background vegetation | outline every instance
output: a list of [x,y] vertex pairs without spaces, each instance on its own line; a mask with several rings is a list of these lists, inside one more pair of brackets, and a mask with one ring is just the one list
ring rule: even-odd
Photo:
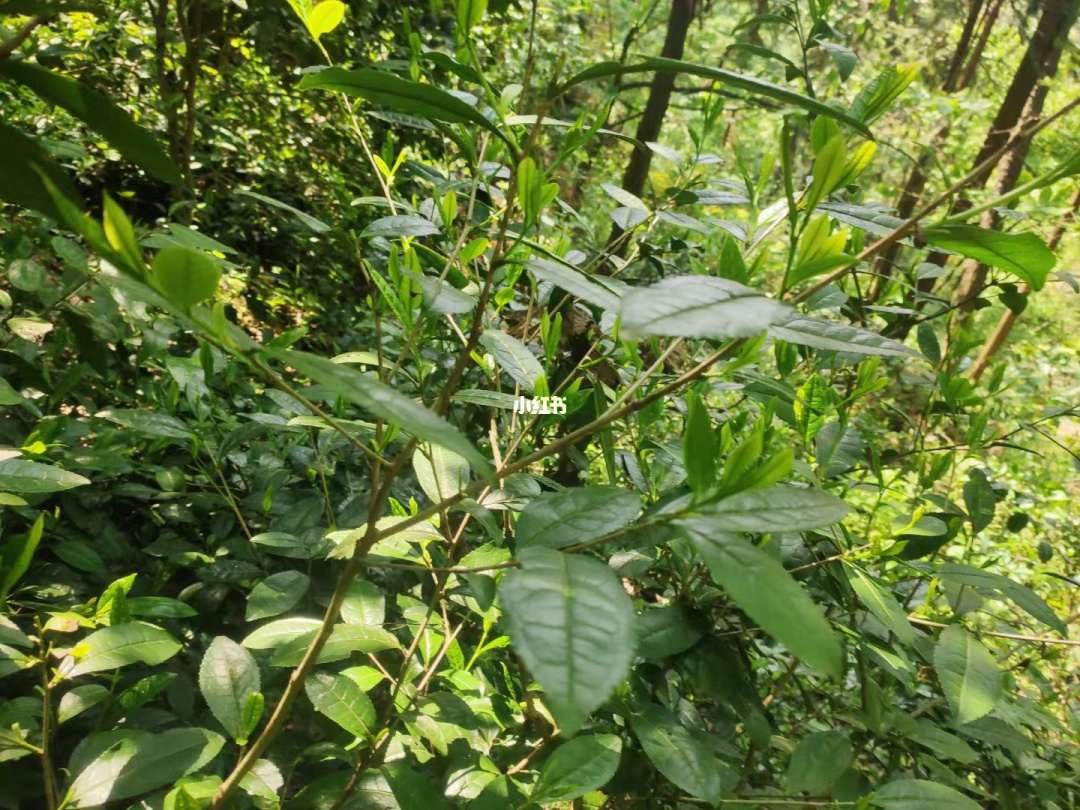
[[[1080,206],[1076,0],[929,2],[546,0],[155,0],[97,5],[63,0],[0,0],[0,807],[11,808],[515,808],[836,807],[932,810],[1080,807],[1079,515],[1080,349],[1075,211]],[[566,416],[514,412],[517,397],[563,396]]]

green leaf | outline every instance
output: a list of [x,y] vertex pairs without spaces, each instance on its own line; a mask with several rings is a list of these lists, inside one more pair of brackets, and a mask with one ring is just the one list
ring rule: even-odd
[[142,794],[173,782],[182,777],[200,770],[216,756],[224,744],[224,738],[220,735],[202,728],[177,728],[157,734],[145,734],[137,740],[135,753],[118,774],[109,798],[114,801]]
[[284,779],[277,766],[268,759],[260,759],[253,765],[251,769],[240,781],[240,787],[252,797],[261,798],[276,805],[280,800],[278,793],[284,785]]
[[1000,592],[1030,615],[1063,635],[1067,635],[1067,626],[1047,604],[1031,589],[1003,575],[959,563],[945,563],[938,571],[938,575],[947,580],[961,585]]
[[22,459],[8,459],[0,462],[0,490],[9,492],[38,494],[60,491],[90,484],[90,480],[80,475],[49,465]]
[[413,465],[419,484],[432,503],[438,503],[465,490],[470,483],[471,471],[467,460],[457,454],[438,445],[426,445],[418,448],[413,455]]
[[979,810],[980,805],[951,787],[935,782],[913,779],[902,779],[890,783],[876,790],[869,801],[871,805],[887,810]]
[[829,193],[835,189],[839,180],[843,175],[846,162],[846,144],[843,135],[839,133],[828,140],[816,157],[813,167],[813,179],[805,199],[805,206],[808,211],[812,211]]
[[826,50],[833,62],[842,81],[846,81],[850,77],[859,59],[853,51],[839,44],[824,40],[817,40],[814,44]]
[[786,646],[797,657],[829,676],[839,678],[842,673],[844,660],[843,650],[821,610],[776,559],[740,536],[730,534],[710,516],[678,520],[677,525],[684,529],[711,572],[713,579],[727,591],[739,607],[765,630]]
[[382,625],[385,619],[385,600],[376,583],[366,580],[357,580],[350,587],[341,605],[341,618],[345,623],[366,625],[372,627],[378,627]]
[[332,32],[342,21],[346,10],[344,3],[339,0],[320,0],[311,10],[304,20],[307,27],[313,38],[317,40],[323,35]]
[[959,724],[966,724],[978,719],[993,710],[1001,695],[1001,675],[994,657],[981,643],[960,627],[953,625],[943,630],[934,651],[934,666],[940,682]]
[[60,209],[43,177],[48,178],[56,192],[78,210],[82,208],[82,198],[67,173],[56,164],[34,140],[0,121],[0,154],[4,155],[0,166],[0,198],[19,206],[35,210],[55,219],[63,219]]
[[176,186],[183,183],[180,171],[169,158],[155,136],[134,122],[129,114],[104,95],[69,78],[24,61],[4,60],[0,62],[0,75],[28,88],[45,101],[57,105],[85,123],[93,130],[104,137],[122,156],[159,180]]
[[250,649],[273,649],[318,629],[321,623],[320,619],[301,617],[291,617],[270,622],[258,628],[243,639],[241,645]]
[[441,234],[441,230],[429,219],[416,215],[396,215],[382,218],[374,221],[365,228],[361,235],[370,238],[418,237]]
[[156,665],[169,659],[179,651],[182,646],[168,632],[151,624],[140,622],[132,622],[108,627],[92,633],[72,650],[72,655],[76,656],[78,663],[67,675],[70,679],[83,674],[114,669],[138,662],[150,665]]
[[577,737],[560,745],[544,764],[530,798],[532,804],[541,804],[570,801],[602,787],[615,775],[621,755],[622,743],[617,736],[604,734]]
[[43,534],[45,514],[41,513],[29,530],[8,540],[0,549],[0,600],[4,600],[28,569]]
[[699,616],[681,604],[677,603],[666,607],[646,609],[637,617],[636,630],[638,642],[638,655],[644,658],[651,659],[663,658],[683,652],[693,646],[704,635],[707,628]]
[[480,342],[494,357],[503,370],[528,393],[532,393],[538,379],[544,378],[544,368],[528,348],[515,338],[508,334],[498,330],[488,329],[480,336]]
[[184,310],[202,301],[213,297],[218,288],[221,275],[221,271],[218,265],[201,252],[182,246],[172,246],[159,251],[152,262],[151,277],[153,284],[170,302]]
[[249,622],[281,614],[298,604],[308,589],[310,580],[306,575],[298,571],[284,571],[269,576],[253,588],[247,602],[245,620]]
[[870,124],[884,113],[913,80],[918,73],[918,64],[907,66],[890,66],[884,70],[862,88],[850,106],[849,115],[860,121]]
[[924,229],[923,234],[928,244],[946,249],[976,260],[984,264],[1010,272],[1019,277],[1037,291],[1043,287],[1050,272],[1056,264],[1056,258],[1050,248],[1033,232],[1014,234],[990,230],[970,225],[954,224],[930,226]]
[[852,761],[853,751],[851,743],[847,736],[837,731],[829,730],[810,734],[799,741],[791,757],[786,774],[786,784],[789,792],[817,794],[825,793],[848,767]]
[[716,436],[713,430],[708,409],[700,397],[691,393],[687,398],[687,410],[682,443],[683,466],[686,472],[688,482],[694,494],[701,494],[716,483],[718,450]]
[[865,572],[850,563],[846,567],[850,585],[870,612],[891,632],[904,644],[910,646],[915,642],[915,636],[904,610],[894,597],[871,579]]
[[545,548],[529,548],[517,555],[522,567],[504,575],[497,592],[514,647],[544,690],[546,702],[564,735],[573,735],[625,677],[633,655],[635,617],[632,602],[613,570],[596,559],[565,554]]
[[64,694],[59,703],[57,715],[57,722],[62,723],[75,717],[110,697],[110,691],[107,687],[97,684],[90,684],[76,687]]
[[249,694],[261,691],[261,684],[258,666],[248,650],[224,636],[218,636],[213,640],[203,657],[199,671],[199,688],[212,713],[234,740],[245,736],[242,720],[243,708]]
[[972,526],[972,530],[977,533],[988,527],[993,520],[996,511],[997,497],[985,474],[980,470],[975,469],[969,475],[969,480],[964,484],[963,493],[965,503]]
[[305,682],[305,691],[315,708],[357,738],[370,738],[376,722],[375,708],[365,693],[350,679],[346,676],[330,672],[323,671],[312,673]]
[[457,0],[456,5],[456,18],[458,29],[465,34],[482,20],[487,8],[488,0]]
[[623,206],[637,210],[646,214],[650,213],[649,207],[638,197],[632,193],[618,186],[608,183],[601,183],[600,186],[605,192]]
[[650,286],[633,288],[624,295],[619,311],[623,332],[627,337],[651,335],[708,338],[748,337],[756,335],[786,318],[791,308],[734,281],[706,276],[693,275],[668,278]]
[[252,191],[238,190],[236,194],[252,198],[292,214],[298,220],[316,234],[325,234],[332,230],[330,226],[316,218],[294,207],[275,199]]
[[150,410],[138,409],[112,409],[99,412],[95,415],[145,434],[153,436],[187,439],[191,437],[191,433],[182,421],[169,415]]
[[707,518],[716,530],[758,533],[801,531],[825,527],[842,520],[848,511],[848,506],[841,500],[819,489],[779,485],[766,489],[740,492],[715,502],[695,507],[693,512]]
[[525,267],[535,278],[555,284],[576,297],[610,311],[618,310],[621,297],[598,281],[591,280],[585,273],[549,260],[539,259],[531,259]]
[[614,486],[590,486],[569,489],[564,492],[543,494],[530,502],[521,513],[515,528],[515,535],[518,548],[537,546],[553,549],[560,549],[572,545],[592,541],[627,525],[637,516],[641,506],[640,497],[634,493]]
[[462,100],[434,86],[406,80],[387,73],[366,69],[349,71],[341,68],[333,67],[303,76],[297,87],[302,90],[322,89],[364,99],[369,102],[403,113],[422,116],[437,121],[477,125],[495,135],[512,147],[505,134],[478,110]]
[[867,138],[873,138],[872,133],[861,120],[821,102],[785,88],[757,78],[719,68],[672,59],[653,57],[636,64],[627,64],[619,62],[603,62],[581,71],[557,88],[556,95],[564,93],[573,86],[592,79],[620,76],[632,73],[660,71],[689,74],[716,81],[722,84],[775,100],[847,124]]
[[796,344],[831,351],[898,357],[908,357],[923,359],[922,355],[898,342],[861,328],[798,314],[793,314],[785,320],[771,326],[770,332],[774,337]]
[[675,785],[693,796],[714,804],[719,803],[725,791],[726,782],[732,784],[736,781],[733,772],[713,754],[712,750],[683,727],[672,713],[660,705],[646,704],[630,715],[630,724],[649,759],[662,774]]
[[[384,629],[360,624],[337,624],[316,659],[316,663],[327,663],[347,659],[355,652],[371,653],[399,647],[399,643],[393,635]],[[315,636],[315,631],[309,631],[306,635],[297,637],[278,647],[270,661],[271,666],[295,666],[299,664]]]
[[450,424],[423,406],[378,381],[344,365],[310,354],[268,347],[266,353],[291,366],[301,373],[325,385],[379,417],[402,427],[420,439],[443,446],[468,459],[472,467],[484,477],[490,477],[490,468],[485,458]]

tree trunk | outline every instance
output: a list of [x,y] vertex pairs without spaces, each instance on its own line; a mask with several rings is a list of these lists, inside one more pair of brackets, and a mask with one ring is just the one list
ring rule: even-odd
[[[1055,70],[1060,50],[1059,36],[1068,32],[1069,25],[1075,16],[1077,0],[1047,0],[1028,47],[1023,55],[996,116],[972,165],[976,167],[1006,143],[1023,118],[1028,99],[1047,69]],[[889,336],[902,341],[916,320],[911,316],[900,316],[888,331]],[[967,308],[974,308],[973,286],[962,281],[956,297],[956,301],[964,301]],[[968,191],[984,186],[996,167],[989,167],[968,187]],[[948,255],[933,251],[925,261],[943,267]],[[1010,151],[1026,156],[1027,143],[1020,143]],[[927,285],[919,285],[919,292],[931,292],[933,280]],[[1008,152],[998,165],[1011,165]],[[959,210],[958,206],[966,204],[961,197],[953,206],[953,211]],[[973,274],[971,281],[977,281],[977,274]]]
[[984,0],[972,0],[961,36],[951,59],[942,87],[945,92],[951,92],[959,76],[964,68],[964,63],[968,53],[968,49],[984,5]]
[[[926,174],[934,157],[944,145],[950,133],[950,125],[947,123],[936,132],[930,147],[922,152],[917,162],[912,166],[897,204],[897,216],[906,220],[912,215],[921,196],[926,180]],[[965,25],[942,84],[942,91],[946,93],[957,92],[960,73],[969,69],[973,70],[981,55],[983,49],[978,46],[969,58],[968,50],[984,5],[984,0],[973,0]],[[880,298],[894,270],[901,248],[900,243],[893,243],[882,252],[875,265],[875,277],[868,291],[868,301],[875,302]],[[997,10],[1002,0],[990,0],[992,8],[985,14],[979,40],[983,46],[996,20]]]
[[[999,351],[1006,341],[1019,315],[1015,310],[1007,308],[991,336],[987,340],[970,370],[970,375],[973,380],[978,381],[986,370],[992,357]],[[1074,193],[1070,203],[1070,210],[1066,213],[1055,227],[1047,243],[1050,248],[1054,249],[1060,241],[1069,223],[1073,221],[1076,212],[1080,206],[1080,187]],[[1026,296],[1030,294],[1030,289],[1025,283],[1018,286],[1019,294]]]
[[[1027,125],[1039,119],[1049,89],[1048,83],[1037,84],[1041,79],[1051,77],[1056,73],[1062,50],[1063,42],[1076,11],[1076,0],[1051,0],[1047,4],[1034,36],[1014,78],[1014,86],[1022,73],[1029,93],[1022,115],[1012,126],[1022,123]],[[985,284],[988,266],[974,262],[968,262],[956,294],[956,302],[961,313],[960,325],[966,323]],[[995,190],[999,195],[1012,190],[1021,175],[1030,146],[1030,137],[1019,142],[1004,155],[998,166]],[[984,228],[998,228],[997,214],[988,210],[981,223]],[[990,154],[985,144],[978,160]],[[998,149],[1005,142],[998,137]],[[998,136],[998,132],[992,129],[991,136]],[[1032,64],[1036,64],[1037,70],[1032,69]],[[1003,136],[1010,137],[1007,130]],[[1003,118],[1000,110],[998,118]]]
[[[644,113],[634,136],[643,143],[657,140],[668,108],[676,76],[669,72],[656,72],[653,77]],[[665,40],[661,54],[663,58],[682,59],[687,32],[695,12],[695,0],[672,0]],[[633,150],[623,177],[622,188],[639,197],[643,194],[652,158],[652,151],[646,148]],[[623,232],[619,225],[614,225],[608,244],[619,238]]]
[[982,54],[984,50],[1004,0],[992,0],[991,5],[987,10],[979,37],[967,63],[951,85],[953,92],[965,89],[971,85]]

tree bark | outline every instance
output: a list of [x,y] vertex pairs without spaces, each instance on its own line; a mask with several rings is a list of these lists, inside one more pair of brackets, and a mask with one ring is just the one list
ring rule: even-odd
[[[1028,100],[1047,69],[1056,70],[1061,44],[1058,37],[1066,34],[1076,12],[1077,0],[1046,0],[1035,30],[980,150],[972,165],[977,166],[1006,143],[1015,129],[1022,122]],[[974,271],[969,282],[961,281],[955,300],[963,303],[963,310],[974,309],[976,295],[971,295],[974,288],[971,283],[979,279]],[[910,316],[900,316],[888,331],[889,337],[903,340],[916,320]],[[1011,153],[1016,153],[1026,157],[1028,143],[1019,143],[998,162],[1001,167],[1011,165]],[[996,166],[988,169],[969,186],[969,191],[984,186]],[[933,252],[925,260],[943,267],[948,257],[941,252]],[[927,285],[919,284],[919,292],[932,292],[933,279]],[[959,206],[967,204],[964,199],[958,199],[952,210],[960,210]],[[1016,169],[1022,168],[1022,159]]]
[[[972,379],[978,381],[986,370],[991,359],[1005,343],[1018,317],[1018,313],[1007,307],[994,331],[984,345],[969,372]],[[1073,220],[1077,211],[1080,207],[1080,187],[1074,193],[1070,202],[1070,210],[1066,213],[1055,227],[1047,243],[1049,248],[1054,249],[1060,241],[1067,227]],[[1025,283],[1018,286],[1019,294],[1026,296],[1030,295],[1030,289]]]
[[[1063,41],[1076,12],[1076,0],[1049,0],[1003,104],[998,116],[1006,125],[1010,119],[1003,115],[1006,105],[1013,102],[1009,94],[1018,83],[1028,91],[1022,114],[1004,132],[994,126],[987,141],[993,136],[998,149],[1009,135],[1009,130],[1020,124],[1028,125],[1039,118],[1049,90],[1048,83],[1039,83],[1041,79],[1052,77],[1056,73],[1062,50]],[[967,262],[956,295],[956,301],[959,305],[961,326],[966,323],[984,286],[989,267],[975,262]],[[1007,152],[998,165],[995,190],[998,194],[1003,194],[1013,189],[1022,172],[1030,147],[1030,139],[1023,139]],[[988,210],[980,223],[985,228],[995,228],[999,226],[997,214]],[[990,154],[985,143],[978,161]]]
[[[653,77],[644,113],[639,122],[635,137],[643,143],[657,140],[669,105],[676,77],[672,72],[656,72]],[[672,0],[665,39],[661,54],[663,58],[682,59],[686,36],[695,11],[695,0]],[[645,148],[633,150],[624,173],[622,187],[636,196],[642,196],[652,159],[652,151]],[[616,224],[609,239],[609,244],[618,239],[624,231]]]
[[991,0],[991,5],[987,10],[979,37],[967,63],[957,77],[955,77],[951,87],[954,92],[962,90],[970,86],[972,82],[981,57],[1001,8],[1005,0]]
[[[934,156],[944,145],[950,133],[950,124],[946,123],[935,134],[931,144],[920,156],[911,169],[896,206],[897,216],[906,220],[912,215],[925,187],[926,177]],[[942,91],[946,93],[956,92],[960,74],[968,70],[973,70],[982,54],[982,47],[977,47],[969,57],[969,47],[976,30],[980,15],[984,8],[984,0],[973,0],[961,35],[942,84]],[[875,303],[882,294],[894,269],[901,247],[899,243],[893,243],[884,250],[875,264],[875,277],[868,291],[868,300]],[[984,18],[980,35],[980,41],[983,46],[997,18],[997,8],[990,8]],[[992,6],[999,7],[1002,0],[990,0]]]

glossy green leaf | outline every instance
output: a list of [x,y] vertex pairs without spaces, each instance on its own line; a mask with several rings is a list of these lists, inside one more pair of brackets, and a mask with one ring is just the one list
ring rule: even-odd
[[571,736],[624,678],[634,653],[634,610],[630,599],[613,570],[597,560],[541,548],[528,548],[517,555],[522,568],[511,570],[501,581],[498,593],[514,648],[544,690],[544,698],[564,735]]
[[943,630],[934,651],[934,668],[958,723],[963,724],[972,722],[992,711],[1000,699],[1002,676],[994,657],[980,642],[959,626],[953,625]]
[[501,368],[527,393],[532,393],[538,379],[544,378],[544,369],[533,353],[515,337],[498,330],[488,329],[480,336],[480,342],[492,355]]
[[376,721],[375,708],[365,693],[349,677],[327,671],[317,671],[308,677],[305,683],[305,691],[315,708],[355,737],[368,738],[372,735]]
[[952,224],[927,227],[923,231],[923,235],[929,244],[955,252],[996,268],[1010,272],[1022,279],[1036,291],[1042,289],[1050,272],[1057,262],[1054,254],[1035,233],[1028,231],[1016,234],[990,230],[971,225]]
[[861,328],[809,316],[795,314],[770,326],[770,333],[775,337],[788,342],[824,350],[895,357],[909,357],[922,359],[922,355],[898,342]]
[[419,237],[433,235],[438,235],[442,232],[431,220],[417,215],[408,214],[385,217],[374,221],[363,230],[362,235],[369,238],[380,237],[384,238],[409,237]]
[[789,761],[786,777],[788,791],[799,793],[821,794],[831,787],[851,763],[853,755],[852,745],[847,736],[840,732],[830,730],[810,734],[799,741]]
[[960,563],[944,563],[938,571],[939,576],[948,581],[972,587],[1000,592],[1033,617],[1063,635],[1067,635],[1067,628],[1065,624],[1041,597],[1029,588],[1004,575]]
[[687,534],[715,580],[747,615],[783,644],[797,657],[829,676],[839,678],[843,669],[843,650],[821,610],[776,559],[740,536],[730,534],[710,516],[681,519],[678,524]]
[[590,486],[570,489],[564,492],[544,494],[530,502],[521,513],[516,526],[515,533],[518,548],[541,546],[557,550],[575,544],[589,542],[624,527],[634,520],[640,510],[640,497],[632,492],[613,486]]
[[224,636],[218,636],[213,640],[203,657],[199,671],[199,688],[213,714],[233,739],[239,739],[245,736],[242,720],[243,709],[249,693],[260,692],[261,684],[258,666],[248,650]]
[[57,712],[57,722],[62,724],[109,698],[110,692],[108,688],[99,684],[89,684],[72,688],[61,697]]
[[841,521],[848,512],[848,507],[842,500],[819,489],[784,485],[777,485],[766,489],[740,492],[713,502],[694,507],[692,512],[706,517],[714,528],[722,531],[760,533],[800,531],[821,528]]
[[179,170],[169,158],[155,136],[135,122],[130,115],[106,96],[67,77],[25,61],[1,60],[0,65],[0,76],[28,88],[44,100],[63,108],[106,139],[121,155],[159,180],[174,185],[178,185],[183,181]]
[[298,89],[322,89],[360,98],[395,111],[424,117],[436,121],[476,125],[507,141],[505,134],[478,110],[462,100],[434,86],[406,80],[388,73],[368,69],[352,70],[334,67],[305,75],[298,84]]
[[909,646],[913,644],[915,639],[914,632],[900,603],[887,591],[870,578],[864,571],[849,563],[846,567],[849,582],[863,604],[879,621],[903,643]]
[[707,626],[700,616],[679,603],[668,606],[644,610],[637,618],[636,628],[638,653],[641,657],[650,659],[663,658],[683,652],[693,646],[706,632]]
[[575,85],[594,79],[625,75],[633,73],[662,71],[688,74],[715,81],[728,86],[778,101],[819,115],[823,115],[848,125],[867,138],[872,138],[871,132],[862,121],[817,100],[758,78],[719,68],[666,58],[652,57],[635,64],[627,64],[619,62],[603,62],[581,71],[566,81],[556,90],[560,95]]
[[152,436],[186,439],[191,437],[191,432],[182,421],[169,415],[150,410],[138,409],[112,409],[98,412],[96,416],[106,419],[127,428]]
[[0,548],[0,596],[0,600],[5,599],[28,569],[43,535],[45,515],[40,514],[27,532],[16,535],[7,540]]
[[104,628],[91,634],[71,650],[77,661],[76,666],[68,673],[68,677],[76,677],[83,674],[114,669],[134,663],[153,665],[166,661],[178,652],[182,646],[168,632],[156,626],[141,622],[133,622]]
[[269,576],[254,587],[248,597],[245,618],[249,622],[278,615],[290,609],[299,603],[309,587],[309,577],[298,571],[284,571]]
[[335,390],[340,394],[376,415],[392,423],[400,425],[414,435],[426,441],[443,446],[468,459],[473,468],[485,477],[491,472],[487,461],[453,426],[426,408],[391,388],[346,366],[315,355],[282,349],[268,348],[267,353],[313,379]]
[[614,776],[618,767],[622,748],[621,740],[617,736],[605,734],[576,737],[560,745],[544,763],[530,799],[535,804],[571,801],[591,791],[600,789]]
[[51,181],[54,190],[78,210],[83,206],[80,194],[66,172],[32,139],[18,130],[0,121],[0,154],[4,155],[0,166],[0,198],[19,206],[38,211],[57,220],[62,219],[62,214],[43,176]]
[[955,789],[937,782],[915,779],[901,779],[887,784],[874,791],[870,804],[883,810],[979,810],[980,806],[977,802],[965,796]]
[[[384,629],[360,624],[337,624],[316,659],[316,663],[328,663],[348,659],[354,652],[371,653],[397,648],[400,644],[393,635]],[[270,660],[272,666],[298,666],[315,636],[315,631],[310,631],[279,646]]]
[[668,278],[646,287],[633,288],[624,295],[619,310],[623,332],[627,337],[653,335],[710,338],[749,337],[759,334],[774,324],[782,321],[791,310],[787,305],[764,296],[745,286],[726,279],[695,275]]
[[263,625],[252,632],[242,640],[241,645],[250,649],[272,649],[318,629],[321,620],[313,618],[293,617],[273,621]]
[[313,38],[318,39],[322,36],[333,31],[343,20],[346,8],[344,3],[339,0],[319,0],[312,8],[305,20],[307,27]]
[[154,285],[171,303],[185,310],[196,304],[213,297],[218,288],[221,275],[221,271],[218,265],[201,252],[182,246],[172,246],[159,251],[152,263],[151,278]]
[[420,485],[424,492],[433,503],[439,503],[445,499],[457,494],[467,488],[470,482],[471,472],[468,461],[459,455],[439,445],[426,445],[418,448],[413,455],[413,467]]
[[553,261],[542,259],[531,259],[526,266],[528,270],[535,278],[555,284],[578,298],[610,311],[615,311],[619,308],[620,296],[608,288],[599,280],[592,280],[584,273]]
[[707,745],[682,726],[671,712],[658,704],[646,704],[633,712],[629,719],[634,732],[651,763],[672,783],[692,796],[717,805],[726,791],[736,780],[731,769],[718,759]]
[[49,465],[23,459],[7,459],[0,462],[0,490],[11,492],[36,494],[61,491],[90,484],[90,480],[80,475]]

